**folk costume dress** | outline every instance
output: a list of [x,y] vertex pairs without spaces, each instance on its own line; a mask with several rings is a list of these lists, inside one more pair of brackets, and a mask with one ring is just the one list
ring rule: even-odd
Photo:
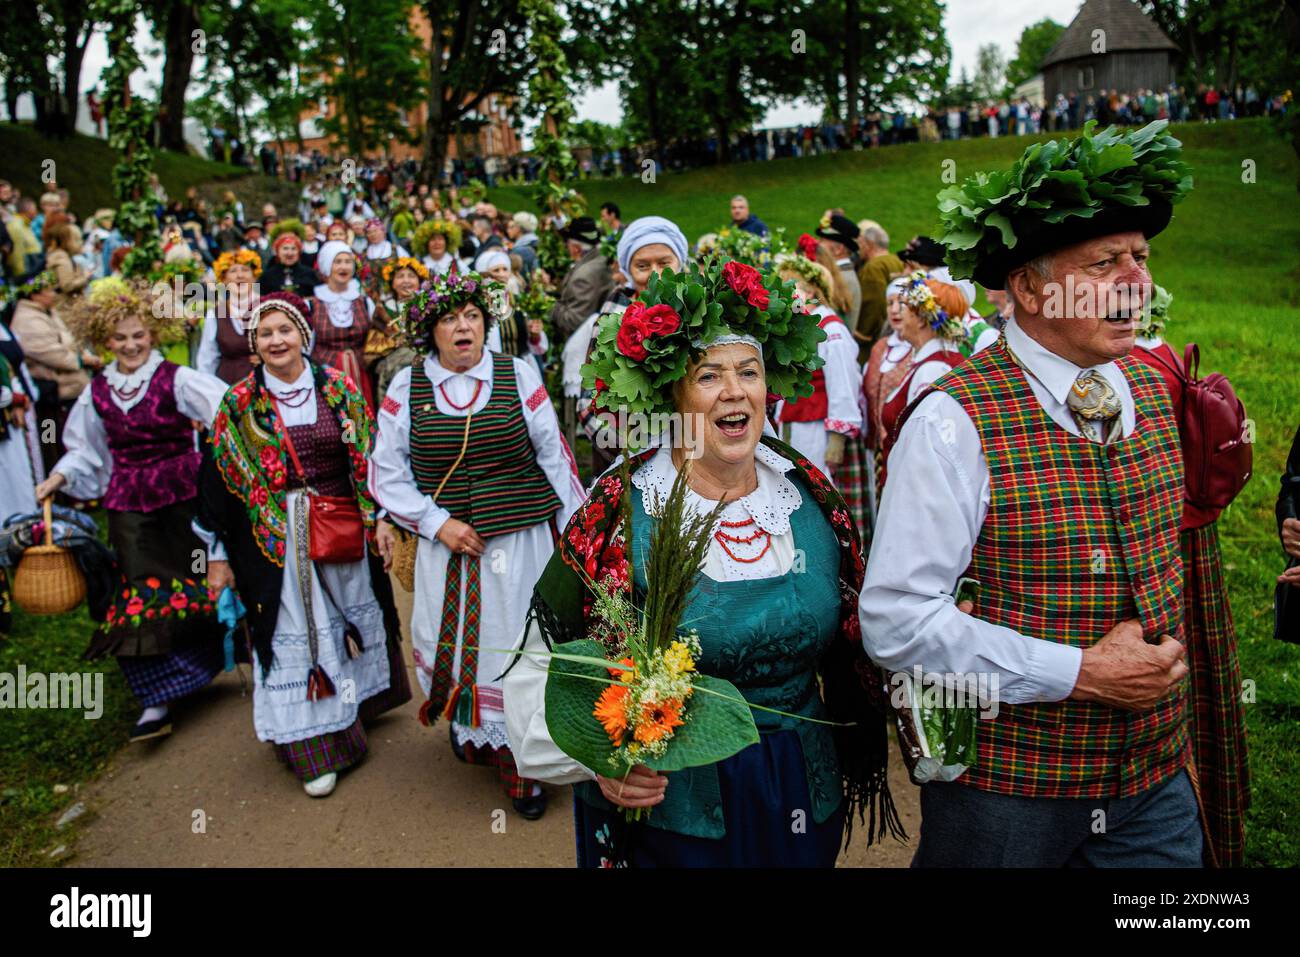
[[203,545],[190,529],[197,506],[200,459],[193,422],[210,424],[226,387],[221,380],[169,362],[156,349],[139,369],[125,375],[110,361],[78,398],[69,415],[65,433],[66,452],[53,469],[66,476],[65,494],[81,500],[102,499],[121,578],[115,599],[88,647],[87,658],[114,654],[130,687],[143,707],[160,706],[206,686],[223,667],[222,633],[205,580],[194,572],[196,554],[202,556]]
[[384,285],[383,268],[400,257],[409,257],[409,252],[400,245],[385,239],[378,243],[368,243],[359,260],[359,271],[369,280],[364,283],[367,296],[377,301],[382,295]]
[[962,362],[963,356],[956,346],[937,336],[912,352],[912,361],[898,385],[888,397],[881,409],[881,447],[882,460],[880,483],[882,489],[886,478],[889,453],[897,438],[897,432],[906,409],[939,377]]
[[[417,678],[428,699],[420,717],[432,725],[440,714],[450,719],[453,737],[471,762],[496,765],[511,798],[529,798],[533,783],[516,776],[505,727],[500,679],[524,624],[534,584],[553,551],[558,533],[585,495],[547,392],[532,361],[485,351],[479,363],[463,374],[447,370],[434,354],[398,373],[390,386],[379,415],[379,435],[372,461],[373,490],[392,520],[419,535],[415,569],[416,599],[411,622]],[[454,553],[435,536],[449,517],[468,523],[487,542],[482,558]]]
[[[869,529],[864,486],[864,452],[861,442],[863,423],[858,396],[860,373],[857,361],[857,344],[848,328],[836,313],[826,305],[819,305],[810,310],[819,317],[819,326],[827,336],[817,347],[824,365],[813,372],[813,395],[784,402],[778,414],[783,440],[801,452],[824,474],[830,477],[845,500],[862,536]],[[829,467],[825,461],[830,432],[844,436],[843,460],[836,468]]]
[[194,363],[196,370],[220,379],[229,386],[243,379],[253,370],[254,362],[250,351],[244,320],[253,303],[251,296],[240,300],[230,296],[208,310],[204,319],[198,348]]
[[874,481],[869,483],[873,515],[878,514],[880,493],[883,476],[883,459],[882,442],[884,435],[882,412],[888,397],[894,393],[909,371],[913,360],[911,346],[892,329],[888,336],[877,340],[873,345],[863,374],[862,387],[863,405],[868,434],[868,445],[873,462]]
[[[1244,817],[1250,803],[1249,770],[1236,635],[1228,598],[1217,531],[1218,512],[1199,508],[1184,500],[1180,536],[1183,571],[1184,624],[1188,666],[1191,676],[1191,708],[1192,744],[1207,832],[1218,866],[1242,866],[1244,855]],[[1160,337],[1139,338],[1132,357],[1161,374],[1175,410],[1181,407],[1184,380],[1183,361]]]
[[333,367],[352,379],[359,388],[369,408],[375,409],[373,380],[366,368],[364,352],[367,336],[373,324],[374,302],[364,293],[358,280],[352,279],[345,290],[337,293],[326,284],[317,285],[309,301],[314,337],[312,360],[320,364]]
[[[578,866],[833,866],[854,814],[870,807],[872,838],[898,826],[885,783],[886,740],[880,677],[864,656],[857,624],[856,597],[863,570],[859,539],[844,503],[829,481],[800,453],[773,438],[764,438],[755,451],[756,489],[723,509],[698,583],[683,616],[701,639],[700,672],[731,680],[749,702],[804,717],[857,723],[851,729],[754,710],[761,741],[721,762],[671,773],[664,801],[640,821],[632,823],[602,796],[593,773],[560,750],[548,735],[545,712],[546,659],[521,654],[506,677],[507,717],[521,773],[556,783],[575,783],[575,824]],[[634,596],[646,593],[644,573],[657,498],[665,500],[677,475],[669,447],[637,454],[630,462],[631,488],[625,498],[621,471],[606,472],[570,523],[535,592],[523,650],[541,652],[558,643],[600,635],[588,629],[591,599],[585,576],[614,583]],[[687,507],[706,511],[715,506],[691,492]],[[630,507],[630,540],[624,519]]]
[[[307,781],[357,764],[367,751],[364,721],[410,699],[401,660],[399,628],[389,580],[371,549],[359,562],[321,563],[310,558],[307,485],[318,495],[355,496],[370,540],[376,510],[369,491],[367,454],[372,444],[373,422],[357,389],[335,369],[308,363],[297,381],[287,384],[260,368],[226,392],[211,430],[212,456],[205,464],[200,525],[208,532],[210,559],[230,561],[255,650],[253,720],[257,739],[270,742],[300,780]],[[290,441],[307,479],[304,483],[288,450]]]

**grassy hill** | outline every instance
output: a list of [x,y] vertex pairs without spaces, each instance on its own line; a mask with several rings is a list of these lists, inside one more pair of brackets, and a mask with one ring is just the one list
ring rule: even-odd
[[[1271,639],[1274,578],[1283,566],[1272,513],[1280,475],[1300,417],[1300,204],[1295,153],[1263,120],[1175,125],[1195,174],[1195,191],[1177,208],[1172,225],[1152,242],[1152,276],[1174,294],[1168,337],[1177,347],[1194,340],[1201,348],[1202,370],[1227,373],[1256,425],[1255,475],[1219,523],[1232,609],[1237,627],[1250,742],[1254,802],[1248,818],[1248,861],[1258,865],[1293,865],[1300,857],[1300,774],[1293,755],[1300,735],[1300,649]],[[691,240],[726,223],[730,195],[745,193],[754,212],[772,227],[786,227],[788,239],[813,229],[825,208],[841,205],[853,219],[871,217],[886,227],[897,249],[915,234],[935,234],[935,194],[947,184],[942,177],[945,160],[953,159],[958,180],[980,169],[1010,164],[1032,138],[1004,137],[932,144],[914,144],[861,152],[756,163],[659,176],[656,183],[642,183],[639,177],[575,182],[594,211],[606,199],[619,203],[625,221],[653,213],[675,220]],[[512,186],[491,191],[489,199],[505,208],[532,208],[528,190]],[[1243,179],[1246,167],[1253,167],[1254,183]]]
[[[71,192],[73,209],[82,217],[89,216],[95,209],[118,206],[111,187],[111,171],[118,158],[106,141],[79,134],[62,141],[43,138],[28,124],[0,123],[0,176],[10,181],[26,195],[38,197],[43,190],[42,174],[45,161],[52,159],[58,184]],[[199,186],[202,195],[212,201],[221,188],[235,189],[251,215],[266,201],[285,203],[290,210],[297,191],[283,181],[250,174],[243,168],[190,155],[161,150],[154,154],[154,167],[169,197],[182,197],[189,186]]]

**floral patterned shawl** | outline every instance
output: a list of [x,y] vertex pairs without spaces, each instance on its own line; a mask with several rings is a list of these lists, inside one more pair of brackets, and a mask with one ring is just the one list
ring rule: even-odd
[[[906,837],[888,789],[887,701],[883,673],[867,658],[860,636],[858,596],[865,572],[860,539],[844,501],[822,472],[793,448],[769,436],[761,442],[795,465],[793,473],[806,498],[813,500],[831,525],[840,550],[839,589],[840,593],[839,636],[818,664],[823,699],[832,720],[855,724],[833,729],[846,800],[846,842],[851,835],[854,813],[868,824],[868,843],[889,834]],[[608,471],[596,482],[585,504],[573,515],[535,589],[530,614],[536,620],[548,646],[584,638],[609,639],[591,629],[592,594],[586,581],[608,582],[621,592],[633,589],[625,518],[629,513],[626,478],[655,454],[655,448],[631,457],[626,474],[619,468]]]
[[[263,555],[275,565],[283,568],[286,546],[287,514],[287,486],[290,463],[282,426],[278,422],[264,383],[264,370],[261,366],[227,390],[211,428],[210,438],[216,467],[227,489],[245,505],[254,539]],[[338,370],[311,363],[315,385],[339,419],[348,448],[354,489],[366,529],[373,529],[376,506],[368,490],[368,456],[372,449],[375,423],[358,388]]]

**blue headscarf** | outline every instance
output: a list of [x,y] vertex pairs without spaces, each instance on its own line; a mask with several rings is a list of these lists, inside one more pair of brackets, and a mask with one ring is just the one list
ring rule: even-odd
[[688,246],[685,236],[675,223],[663,217],[657,216],[647,216],[635,220],[628,224],[618,243],[617,250],[617,257],[620,269],[624,275],[630,277],[630,260],[637,250],[652,244],[663,244],[672,249],[683,269],[688,261]]

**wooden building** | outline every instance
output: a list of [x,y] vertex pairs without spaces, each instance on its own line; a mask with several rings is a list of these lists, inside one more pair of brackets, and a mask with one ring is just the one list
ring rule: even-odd
[[1053,101],[1058,93],[1076,93],[1083,99],[1102,90],[1132,93],[1140,89],[1162,90],[1175,80],[1178,46],[1130,0],[1085,0],[1077,15],[1039,65],[1044,83],[1043,94],[1047,102]]

